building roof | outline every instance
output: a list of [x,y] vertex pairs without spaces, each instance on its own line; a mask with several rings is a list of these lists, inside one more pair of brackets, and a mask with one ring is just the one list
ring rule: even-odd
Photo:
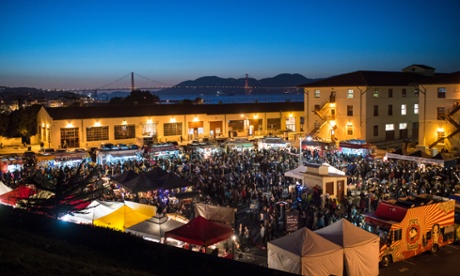
[[329,78],[297,86],[300,87],[336,87],[347,86],[351,87],[362,86],[408,86],[418,81],[427,78],[419,73],[401,72],[379,71],[356,71],[349,73],[333,76]]
[[420,84],[460,84],[460,71],[457,71],[457,72],[442,74],[426,79],[418,81],[417,83]]
[[102,118],[136,117],[145,116],[185,115],[192,114],[232,114],[264,112],[297,111],[304,111],[304,102],[282,102],[280,103],[262,103],[240,104],[213,104],[191,105],[169,104],[147,105],[125,106],[114,106],[108,105],[102,106],[80,107],[43,107],[54,120],[77,119]]

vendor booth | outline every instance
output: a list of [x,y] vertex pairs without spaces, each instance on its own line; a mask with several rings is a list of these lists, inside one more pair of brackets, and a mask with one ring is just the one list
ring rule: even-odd
[[302,186],[312,188],[316,186],[320,186],[324,194],[329,194],[330,199],[334,199],[342,200],[346,195],[346,188],[347,178],[346,173],[326,163],[320,164],[311,163],[307,163],[306,165],[300,166],[293,170],[285,172],[285,177],[289,177],[293,178],[298,179],[302,182]]
[[379,274],[379,260],[380,238],[376,235],[362,229],[345,219],[342,219],[337,222],[315,231],[315,233],[343,248],[345,264],[347,275],[367,276]]
[[179,227],[183,226],[185,223],[172,219],[165,215],[158,215],[157,215],[147,220],[134,225],[126,229],[126,232],[140,236],[147,240],[158,242],[161,242],[164,238],[166,232],[170,231]]
[[289,235],[284,236],[278,239],[268,242],[268,268],[285,271],[291,273],[302,275],[343,275],[343,249],[338,245],[331,242],[305,227],[296,231]]
[[234,232],[232,228],[220,225],[216,223],[210,221],[201,216],[199,216],[189,221],[187,224],[186,224],[173,230],[166,232],[165,235],[166,240],[171,239],[182,241],[186,243],[200,246],[207,247],[228,239],[232,236]]

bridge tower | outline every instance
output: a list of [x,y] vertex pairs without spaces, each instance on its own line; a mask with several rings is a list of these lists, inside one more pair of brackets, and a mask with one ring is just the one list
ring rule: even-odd
[[251,95],[252,89],[253,88],[249,87],[248,78],[248,74],[245,74],[245,86],[244,86],[246,93],[246,95]]
[[134,78],[134,74],[132,71],[131,73],[131,92],[135,90]]

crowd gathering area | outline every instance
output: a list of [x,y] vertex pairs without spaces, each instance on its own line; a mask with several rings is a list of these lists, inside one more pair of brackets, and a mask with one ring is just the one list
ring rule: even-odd
[[[97,171],[96,185],[106,188],[102,196],[91,201],[83,214],[69,214],[59,218],[70,222],[91,224],[126,232],[148,240],[216,256],[238,259],[239,255],[255,247],[265,251],[268,243],[305,227],[314,231],[325,227],[343,219],[357,226],[362,225],[362,214],[374,211],[380,201],[422,194],[429,194],[444,197],[460,192],[460,173],[457,166],[448,167],[411,161],[349,154],[331,150],[319,156],[316,152],[302,151],[302,158],[299,162],[299,148],[273,149],[253,149],[215,151],[205,154],[192,150],[185,150],[177,154],[158,158],[137,158],[100,164],[91,161],[80,164],[88,168],[78,173],[88,173],[92,168]],[[13,171],[2,171],[1,178],[0,203],[14,206],[24,193],[24,187],[35,189],[25,180],[38,171],[50,180],[62,169],[70,176],[78,170],[78,166],[50,166],[38,163],[35,169],[19,168]],[[309,163],[314,164],[327,164],[343,172],[346,177],[346,189],[343,196],[332,196],[324,192],[322,187],[309,185],[308,178],[304,181],[286,176],[287,172]],[[29,196],[38,195],[40,191],[29,192]],[[214,230],[203,234],[203,227]],[[191,228],[200,233],[189,233]],[[12,192],[21,190],[21,196]]]

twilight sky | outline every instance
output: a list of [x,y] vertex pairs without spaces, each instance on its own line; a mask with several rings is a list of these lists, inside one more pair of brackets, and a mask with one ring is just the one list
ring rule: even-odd
[[[0,5],[0,86],[21,86],[41,88],[98,88],[111,83],[132,72],[149,79],[136,77],[136,87],[172,85],[204,76],[217,76],[225,78],[242,78],[246,74],[257,79],[272,77],[281,73],[299,73],[308,78],[325,77],[360,70],[398,71],[412,64],[423,64],[436,68],[436,72],[452,72],[460,70],[460,1],[454,0],[346,0],[313,1],[309,0],[226,0],[115,0],[1,0]],[[112,87],[129,87],[131,80],[127,77],[116,83]]]

